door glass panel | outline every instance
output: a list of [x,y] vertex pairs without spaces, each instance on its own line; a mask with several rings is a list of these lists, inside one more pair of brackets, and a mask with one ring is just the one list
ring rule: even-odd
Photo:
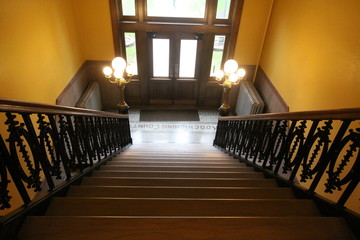
[[216,19],[228,19],[229,15],[230,6],[231,4],[231,0],[218,0],[216,16]]
[[226,36],[222,35],[215,35],[214,42],[213,52],[212,56],[211,69],[210,76],[215,76],[215,72],[220,69],[221,69],[221,65],[222,61],[224,48],[225,44]]
[[196,59],[197,51],[197,40],[181,40],[180,51],[180,66],[179,77],[188,78],[194,78],[195,76]]
[[126,57],[128,65],[130,65],[132,68],[132,74],[134,75],[138,75],[137,57],[136,46],[136,37],[135,33],[127,32],[126,31],[124,35],[125,37],[126,56]]
[[156,77],[169,77],[169,54],[170,40],[168,39],[153,39],[153,76]]
[[135,0],[124,0],[120,1],[122,2],[122,15],[125,16],[133,16],[137,15],[135,13]]
[[156,17],[167,17],[188,18],[205,18],[205,12],[206,0],[147,0],[147,16]]

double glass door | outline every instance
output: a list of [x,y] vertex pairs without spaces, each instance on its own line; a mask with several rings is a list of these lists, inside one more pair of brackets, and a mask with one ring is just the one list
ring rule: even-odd
[[150,72],[149,85],[149,96],[150,104],[175,104],[196,105],[199,91],[199,82],[198,78],[199,74],[199,62],[202,45],[202,38],[201,34],[191,33],[149,32],[148,35],[148,42],[150,53],[149,65]]

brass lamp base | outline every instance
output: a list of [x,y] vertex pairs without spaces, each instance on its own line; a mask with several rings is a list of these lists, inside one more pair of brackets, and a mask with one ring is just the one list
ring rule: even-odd
[[218,110],[220,116],[229,116],[230,110],[230,108],[228,108],[221,106]]
[[122,103],[124,104],[119,104],[117,105],[118,109],[118,113],[121,114],[128,114],[129,105],[128,107],[127,103]]

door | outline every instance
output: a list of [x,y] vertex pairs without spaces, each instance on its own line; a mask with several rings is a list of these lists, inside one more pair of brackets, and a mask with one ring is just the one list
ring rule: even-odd
[[149,92],[150,104],[168,104],[191,105],[197,105],[199,86],[199,61],[202,43],[202,38],[201,34],[191,33],[177,33],[163,32],[153,33],[148,33],[148,41],[150,53],[149,66],[150,72],[149,85]]

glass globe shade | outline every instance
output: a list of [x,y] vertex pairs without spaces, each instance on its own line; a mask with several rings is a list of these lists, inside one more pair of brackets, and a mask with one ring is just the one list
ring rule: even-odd
[[119,79],[123,77],[123,71],[117,70],[115,70],[114,74],[115,78]]
[[222,79],[224,76],[224,72],[221,70],[217,70],[215,73],[215,77],[218,79]]
[[122,70],[124,70],[126,66],[126,62],[123,58],[119,57],[117,57],[113,59],[112,62],[112,67],[116,70],[124,71]]
[[105,67],[103,70],[104,75],[107,76],[111,76],[112,72],[113,72],[111,68],[109,67]]
[[235,73],[238,68],[238,64],[235,60],[231,59],[229,60],[227,60],[224,65],[224,69],[225,73],[229,74],[231,73]]
[[126,70],[127,74],[132,75],[134,74],[134,67],[130,65],[129,64],[126,68]]
[[240,68],[237,72],[238,77],[242,78],[246,75],[246,71],[242,68]]
[[238,75],[234,73],[231,73],[229,76],[229,80],[234,83],[237,82],[238,78]]

